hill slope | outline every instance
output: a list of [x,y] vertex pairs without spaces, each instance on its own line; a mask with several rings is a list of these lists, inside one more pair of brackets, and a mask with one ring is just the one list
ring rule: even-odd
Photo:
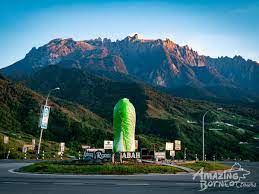
[[[81,143],[95,146],[99,146],[103,145],[103,138],[112,138],[112,127],[107,121],[83,107],[77,104],[72,104],[63,100],[55,99],[54,102],[50,101],[51,110],[48,129],[44,131],[44,135],[43,139],[46,139],[58,142],[65,141],[68,145],[72,146],[73,144],[77,145]],[[44,102],[44,97],[20,84],[16,84],[2,77],[0,80],[0,132],[5,133],[11,132],[16,133],[20,132],[32,135],[38,138],[40,131],[38,127],[38,122],[40,107]]]
[[[112,119],[113,107],[120,98],[128,97],[136,108],[137,116],[137,123],[136,132],[142,142],[146,142],[146,138],[156,138],[155,142],[160,142],[171,141],[174,139],[181,139],[184,147],[188,147],[192,156],[196,153],[200,153],[201,143],[201,118],[205,111],[209,110],[211,111],[206,120],[206,144],[208,157],[212,157],[213,153],[224,157],[228,156],[239,157],[248,157],[252,159],[258,157],[254,148],[255,141],[253,138],[258,132],[258,117],[259,119],[258,109],[233,106],[224,107],[224,111],[218,112],[216,108],[222,106],[218,104],[199,101],[188,100],[177,98],[158,92],[154,89],[144,84],[132,82],[118,82],[108,79],[99,77],[87,72],[76,69],[65,69],[58,66],[50,66],[39,71],[30,77],[25,83],[29,87],[45,94],[49,89],[57,86],[61,87],[61,92],[56,94],[58,97],[81,105],[103,118],[112,124]],[[244,147],[243,145],[239,145],[239,141],[247,141],[251,142],[251,146]],[[209,131],[208,128],[220,128],[224,131]],[[231,122],[231,126],[227,125]]]

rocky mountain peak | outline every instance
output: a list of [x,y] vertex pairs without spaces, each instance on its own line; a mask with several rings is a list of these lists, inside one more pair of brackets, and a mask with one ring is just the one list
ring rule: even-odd
[[232,58],[228,57],[212,58],[200,55],[190,47],[188,45],[180,46],[168,38],[164,40],[160,39],[143,39],[137,34],[132,36],[128,36],[122,40],[112,41],[106,38],[100,38],[82,41],[76,41],[71,38],[65,39],[60,38],[52,40],[44,46],[37,48],[33,47],[23,60],[19,61],[11,66],[4,69],[5,75],[12,73],[14,69],[24,72],[32,72],[49,65],[58,64],[68,67],[74,67],[82,69],[89,69],[97,71],[102,70],[112,72],[118,72],[131,75],[150,84],[166,87],[172,87],[184,85],[206,86],[215,85],[227,85],[232,82],[246,88],[252,84],[256,91],[259,91],[258,84],[258,63],[250,60],[246,60],[239,56]]
[[127,36],[124,40],[129,42],[133,42],[141,40],[140,39],[140,38],[138,34],[134,34],[134,36]]

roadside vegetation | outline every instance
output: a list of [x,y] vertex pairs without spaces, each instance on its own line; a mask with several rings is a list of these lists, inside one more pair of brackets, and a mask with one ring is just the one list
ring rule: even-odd
[[[152,164],[131,163],[129,164],[113,164],[109,163],[101,165],[95,164],[92,165],[83,163],[77,163],[69,161],[64,161],[60,162],[56,161],[52,162],[45,162],[37,163],[27,166],[23,167],[18,170],[19,172],[40,173],[53,174],[51,173],[62,174],[102,174],[119,175],[142,174],[148,174],[152,173],[167,174],[174,174],[184,172],[183,170],[175,167],[168,166],[164,166]],[[198,162],[196,163],[185,164],[181,166],[188,167],[196,171],[197,171],[203,167],[205,171],[222,170],[229,169],[230,167],[222,164],[211,162]]]
[[54,162],[43,162],[41,163],[36,163],[32,165],[23,167],[18,171],[20,172],[43,173],[75,174],[109,174],[116,175],[139,174],[159,173],[164,174],[173,174],[181,172],[183,172],[182,170],[174,167],[166,166],[153,165],[141,164],[129,164],[125,165],[119,164],[115,164],[93,165],[81,165],[69,164]]
[[231,168],[231,167],[220,163],[214,162],[204,162],[200,161],[202,162],[189,163],[183,164],[180,166],[184,166],[192,169],[196,171],[201,170],[199,169],[204,168],[204,171],[208,171],[221,170],[225,170]]

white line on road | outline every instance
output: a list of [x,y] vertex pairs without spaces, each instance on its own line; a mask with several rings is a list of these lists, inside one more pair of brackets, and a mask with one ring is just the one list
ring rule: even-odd
[[61,183],[53,183],[51,184],[60,185],[84,185],[84,183],[73,183],[63,182]]
[[28,184],[30,183],[24,182],[0,182],[2,184]]
[[18,172],[14,171],[17,169],[11,169],[7,171],[10,173],[25,175],[33,175],[48,176],[52,176],[75,177],[75,176],[78,177],[127,177],[125,176],[132,177],[139,177],[144,176],[142,177],[157,176],[185,176],[185,175],[189,176],[195,174],[193,173],[187,173],[169,174],[162,174],[154,173],[146,174],[142,174],[124,175],[110,175],[92,174],[84,174],[86,175],[80,174],[54,174],[56,173],[51,174],[47,174],[33,173],[28,173]]
[[115,185],[122,186],[147,186],[151,184],[147,183],[115,183]]

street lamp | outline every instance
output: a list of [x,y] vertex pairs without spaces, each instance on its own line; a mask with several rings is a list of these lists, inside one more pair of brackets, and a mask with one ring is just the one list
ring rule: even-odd
[[[202,142],[203,144],[203,161],[205,161],[205,143],[204,145],[205,137],[204,139],[205,135],[205,131],[204,133],[205,129],[205,117],[208,112],[210,112],[210,110],[209,110],[205,112],[203,116],[202,123],[203,121],[203,126],[202,124],[203,128]],[[217,110],[223,110],[223,108],[217,108]]]
[[[37,160],[40,153],[41,142],[42,138],[43,129],[41,126],[41,129],[39,141],[37,155]],[[50,90],[48,94],[45,102],[45,106],[43,107],[47,106],[49,97],[52,91],[59,90],[61,89],[58,87],[56,88],[54,88]]]

